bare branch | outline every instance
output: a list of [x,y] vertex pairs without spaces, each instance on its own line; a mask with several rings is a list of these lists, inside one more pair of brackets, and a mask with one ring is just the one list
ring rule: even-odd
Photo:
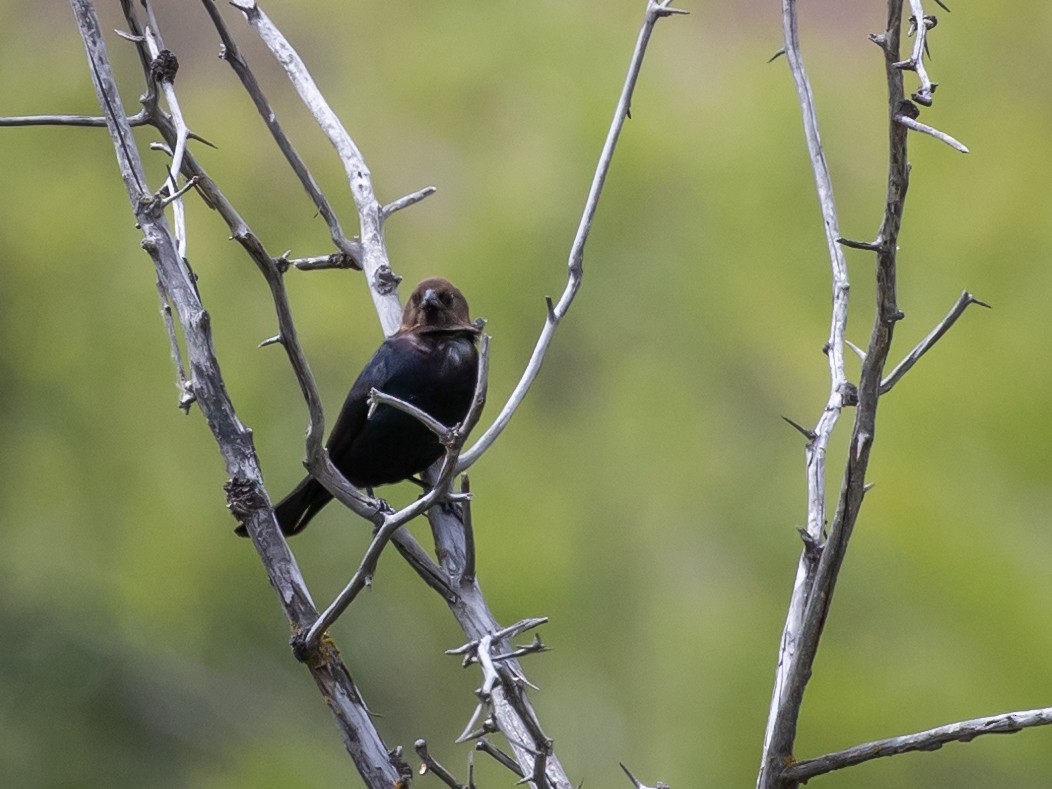
[[625,81],[599,159],[575,238],[571,247],[568,262],[568,281],[558,303],[553,306],[549,298],[547,318],[524,372],[505,405],[492,424],[474,444],[462,454],[457,470],[462,473],[473,464],[500,435],[524,399],[538,373],[558,325],[569,309],[580,286],[584,271],[583,255],[604,183],[610,168],[615,148],[625,120],[629,116],[632,97],[653,28],[659,19],[674,14],[682,14],[687,12],[668,7],[669,0],[648,0],[645,16],[629,66]]
[[[96,116],[70,115],[37,115],[33,116],[12,116],[0,117],[0,127],[42,126],[107,127],[107,121],[106,117]],[[146,112],[142,111],[126,118],[126,122],[129,127],[136,127],[151,124],[151,119]]]
[[964,291],[948,313],[938,325],[913,348],[910,352],[892,371],[880,384],[880,393],[884,394],[891,390],[894,386],[913,366],[949,329],[972,303],[989,309],[988,304],[976,298],[968,292]]
[[415,418],[436,435],[440,442],[446,445],[451,441],[451,437],[456,431],[456,427],[447,427],[429,414],[411,403],[380,391],[374,387],[370,389],[367,401],[368,405],[367,420],[372,418],[376,408],[380,405],[386,405],[403,412]]
[[920,122],[910,116],[901,114],[894,117],[895,121],[912,130],[931,136],[955,149],[960,152],[966,154],[970,152],[966,146],[951,136],[932,127]]
[[[887,28],[880,40],[884,54],[889,113],[889,153],[888,182],[884,217],[877,235],[877,307],[870,340],[857,389],[858,400],[848,456],[837,507],[809,587],[804,589],[806,602],[797,632],[785,631],[792,638],[783,638],[775,697],[768,725],[769,738],[757,786],[761,789],[791,785],[782,781],[783,768],[791,759],[799,712],[837,580],[866,489],[865,477],[875,432],[875,424],[882,373],[891,344],[894,325],[903,316],[897,306],[896,285],[897,242],[908,184],[907,133],[895,117],[904,105],[902,73],[896,66],[900,39],[902,0],[888,0]],[[783,0],[783,7],[792,10],[793,0]],[[795,29],[795,12],[789,21]]]
[[[123,111],[97,16],[90,0],[70,0],[88,56],[92,80],[111,135],[120,169],[137,222],[144,235],[143,246],[151,257],[167,299],[177,311],[185,340],[190,372],[198,402],[224,458],[230,479],[226,486],[230,509],[246,526],[291,624],[299,630],[317,615],[301,573],[278,528],[264,489],[250,431],[239,421],[226,390],[215,355],[209,319],[163,215],[152,210],[151,194],[144,188],[145,178],[141,160]],[[340,724],[346,746],[367,785],[376,788],[394,786],[403,776],[374,728],[360,694],[332,645],[326,645],[323,657],[309,668]]]
[[967,742],[978,736],[990,734],[1010,734],[1032,727],[1052,724],[1052,707],[1042,708],[1008,713],[958,722],[916,733],[862,744],[845,750],[798,762],[787,768],[782,775],[788,781],[805,782],[811,778],[878,758],[916,751],[935,751],[947,743],[956,741]]
[[287,260],[289,264],[300,270],[341,269],[360,269],[360,265],[354,257],[342,252],[336,252],[329,255]]
[[437,191],[437,187],[429,186],[398,199],[389,204],[385,205],[382,210],[384,219],[396,212],[412,206],[430,196]]
[[229,63],[252,100],[278,146],[328,226],[333,242],[340,251],[340,259],[349,263],[338,267],[360,268],[362,251],[360,242],[346,236],[334,211],[304,162],[285,133],[258,82],[241,53],[213,0],[202,1],[223,43],[221,57]]
[[374,192],[370,172],[359,149],[321,93],[301,58],[254,0],[233,0],[232,5],[240,10],[283,68],[300,97],[334,147],[344,167],[359,216],[362,250],[361,261],[385,336],[391,336],[399,327],[401,310],[395,291],[398,280],[391,271],[383,231],[383,209]]

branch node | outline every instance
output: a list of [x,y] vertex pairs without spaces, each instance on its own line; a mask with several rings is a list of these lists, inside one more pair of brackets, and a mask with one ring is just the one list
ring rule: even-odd
[[174,53],[166,49],[162,49],[153,60],[150,64],[150,74],[156,80],[161,83],[173,83],[174,79],[179,67],[179,63],[177,58]]
[[839,386],[837,390],[841,397],[844,406],[849,407],[853,407],[858,405],[859,399],[858,390],[856,385],[848,381],[843,381]]

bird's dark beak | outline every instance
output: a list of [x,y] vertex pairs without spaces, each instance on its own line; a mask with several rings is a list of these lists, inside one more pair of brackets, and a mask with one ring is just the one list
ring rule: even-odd
[[442,303],[434,289],[428,288],[423,295],[421,302],[421,308],[436,310],[442,308]]

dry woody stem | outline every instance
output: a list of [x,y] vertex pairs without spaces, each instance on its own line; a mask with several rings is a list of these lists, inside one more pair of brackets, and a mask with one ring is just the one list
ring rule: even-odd
[[[793,787],[812,775],[793,766],[793,752],[801,706],[842,563],[867,490],[866,473],[875,435],[878,402],[946,332],[970,304],[986,305],[965,291],[948,314],[886,378],[884,372],[896,323],[904,317],[897,304],[896,279],[898,240],[910,175],[907,153],[908,130],[924,132],[966,151],[956,140],[917,121],[921,109],[905,98],[902,71],[915,71],[922,84],[912,98],[921,106],[930,106],[936,84],[930,81],[923,63],[928,32],[934,27],[934,18],[924,16],[918,0],[911,0],[915,15],[911,29],[917,38],[911,59],[899,60],[903,0],[888,0],[887,29],[870,37],[883,51],[888,94],[889,166],[884,216],[874,241],[852,242],[840,236],[829,171],[818,130],[814,100],[800,51],[795,0],[782,0],[785,51],[804,117],[805,136],[814,172],[833,275],[833,306],[830,336],[825,348],[830,367],[830,397],[814,430],[786,420],[807,437],[808,522],[802,532],[804,543],[781,642],[757,788],[762,789]],[[869,345],[864,351],[845,340],[849,285],[841,247],[870,251],[876,255],[876,303]],[[826,535],[825,486],[827,446],[842,409],[853,405],[856,409],[839,496]],[[848,382],[844,370],[844,346],[855,352],[862,362],[858,385]]]

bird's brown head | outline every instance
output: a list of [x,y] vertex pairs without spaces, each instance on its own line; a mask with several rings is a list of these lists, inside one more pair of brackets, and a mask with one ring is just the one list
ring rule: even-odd
[[477,327],[471,322],[468,304],[460,290],[447,280],[435,277],[423,280],[416,286],[404,308],[400,332],[417,331],[478,331]]

